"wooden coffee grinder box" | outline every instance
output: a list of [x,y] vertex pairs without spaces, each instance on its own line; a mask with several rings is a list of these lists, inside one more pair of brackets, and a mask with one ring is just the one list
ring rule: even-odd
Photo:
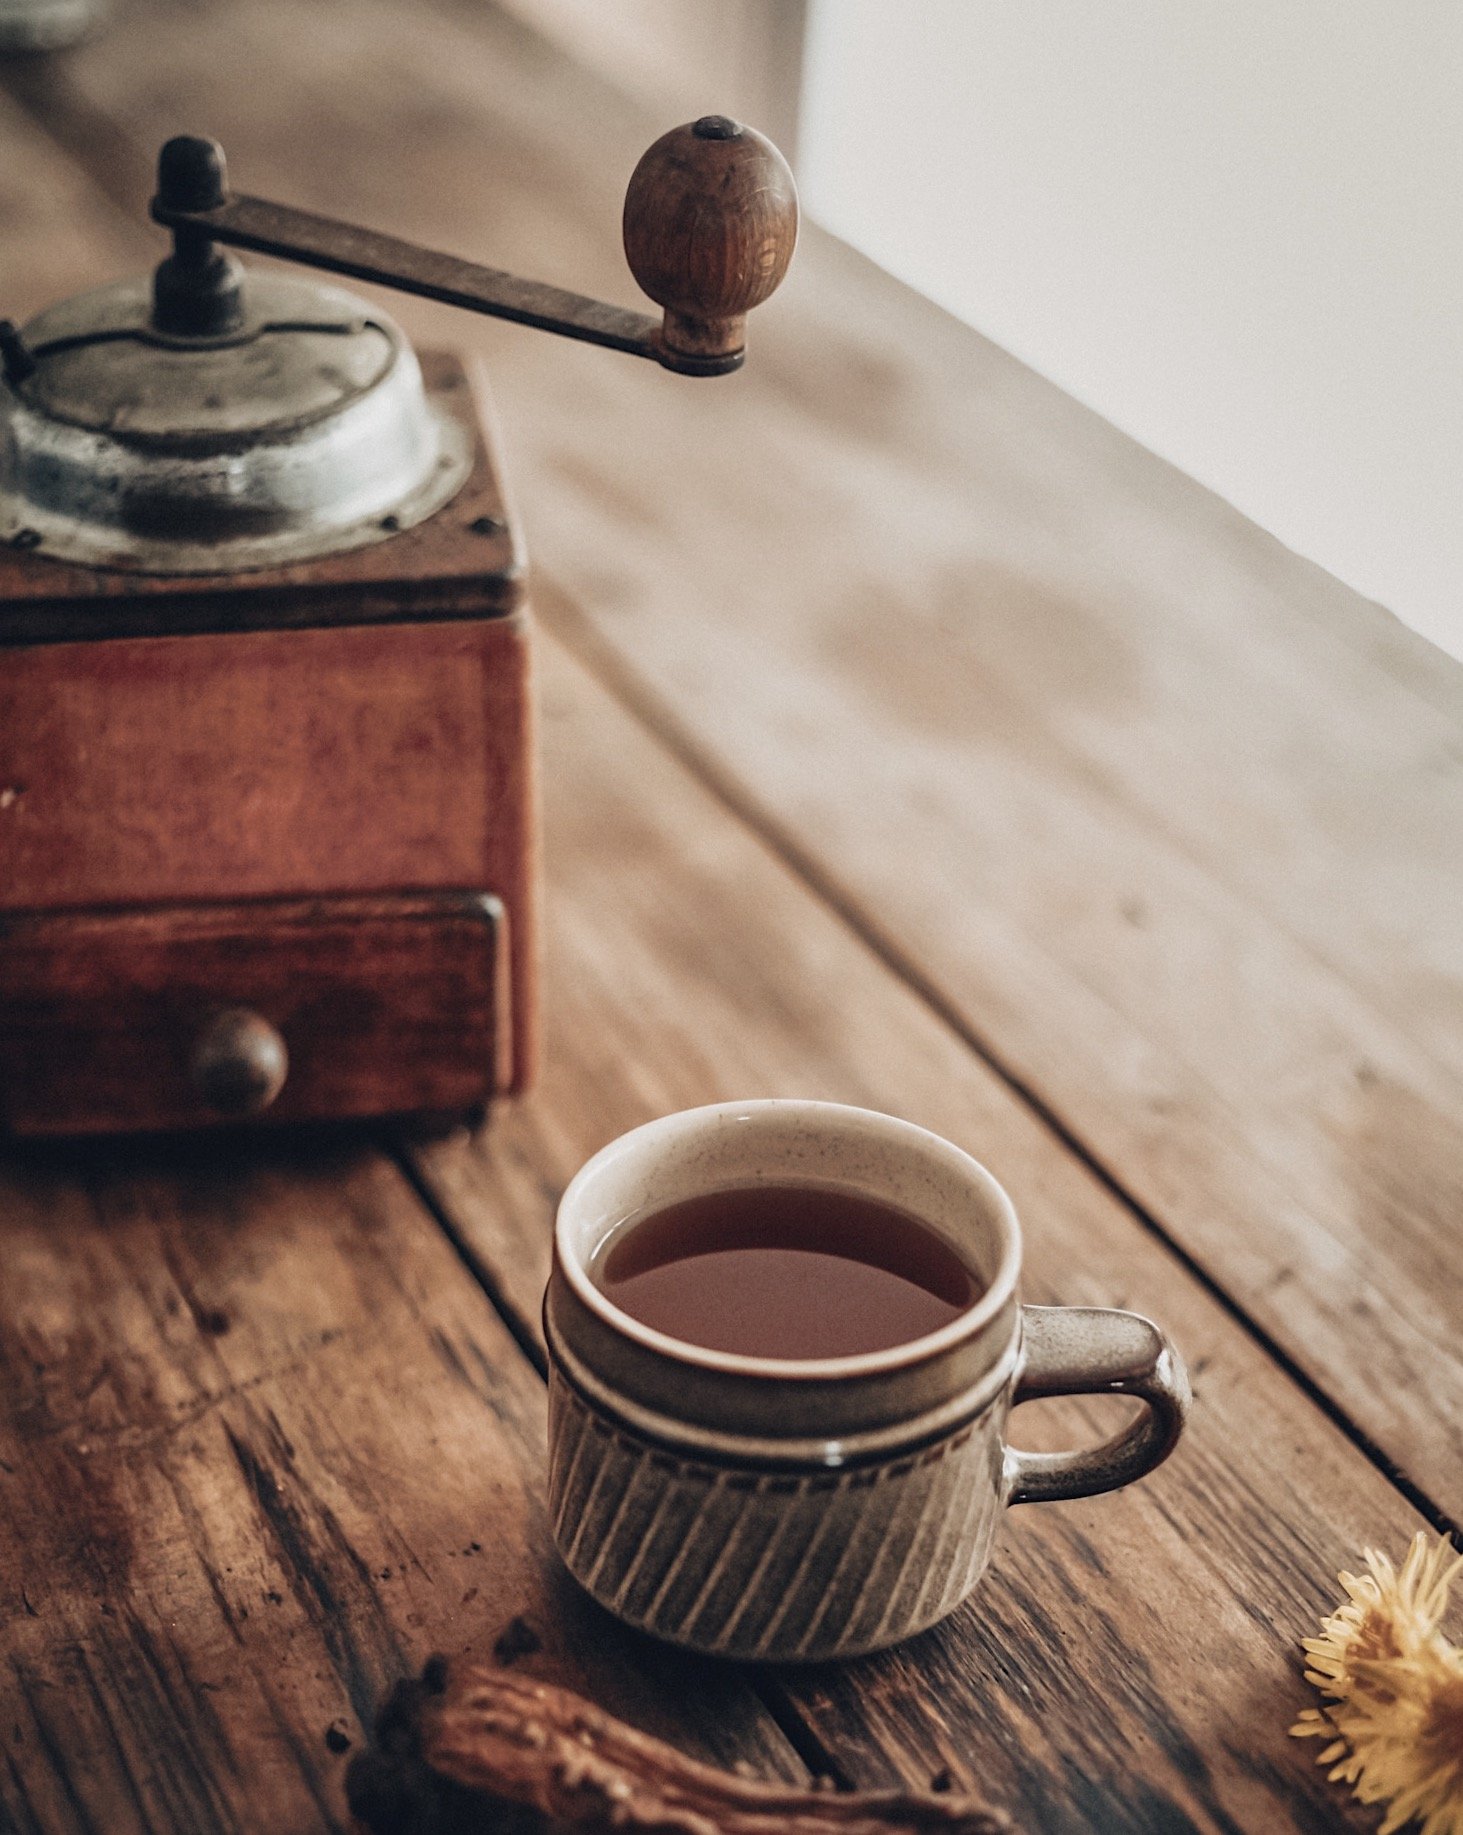
[[796,201],[788,168],[767,140],[723,117],[709,117],[657,140],[632,176],[623,224],[631,270],[664,312],[659,320],[227,190],[222,151],[207,139],[176,138],[163,149],[153,214],[175,241],[156,273],[61,302],[0,339],[0,1133],[44,1136],[406,1114],[466,1116],[531,1079],[535,1046],[535,767],[526,571],[480,377],[453,354],[414,352],[389,316],[337,284],[244,266],[223,245],[253,249],[639,355],[685,375],[724,375],[743,361],[745,314],[781,281],[796,237]]

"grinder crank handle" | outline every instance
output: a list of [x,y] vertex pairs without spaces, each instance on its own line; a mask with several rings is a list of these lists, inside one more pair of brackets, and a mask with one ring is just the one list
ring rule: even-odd
[[216,243],[243,247],[652,359],[681,374],[716,375],[736,370],[745,358],[745,314],[775,291],[791,261],[799,211],[792,174],[777,147],[757,132],[721,116],[709,116],[663,135],[642,156],[628,184],[623,221],[624,246],[631,270],[644,291],[664,309],[661,320],[325,217],[228,191],[223,149],[212,139],[177,136],[162,148],[152,218],[174,231],[175,248],[155,279],[154,322],[160,331],[182,336],[226,336],[243,315],[237,267],[216,251]]

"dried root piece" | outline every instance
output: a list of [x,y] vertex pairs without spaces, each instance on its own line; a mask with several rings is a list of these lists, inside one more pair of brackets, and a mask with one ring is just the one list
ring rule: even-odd
[[693,1760],[565,1690],[498,1670],[433,1662],[419,1683],[404,1684],[387,1704],[378,1723],[376,1747],[353,1763],[346,1784],[357,1825],[377,1835],[621,1835],[961,1835],[1003,1835],[1007,1819],[958,1794],[841,1793],[756,1782]]

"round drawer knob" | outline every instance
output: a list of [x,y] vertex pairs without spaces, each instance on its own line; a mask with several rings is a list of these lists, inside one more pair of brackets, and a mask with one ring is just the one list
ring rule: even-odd
[[190,1069],[193,1086],[204,1101],[220,1116],[239,1118],[260,1113],[273,1103],[286,1081],[289,1056],[282,1036],[268,1021],[246,1009],[230,1009],[214,1015],[200,1035],[194,1049]]

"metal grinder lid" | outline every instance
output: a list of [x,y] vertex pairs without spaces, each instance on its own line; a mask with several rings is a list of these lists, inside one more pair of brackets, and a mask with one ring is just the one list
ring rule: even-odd
[[469,474],[470,434],[428,398],[414,353],[391,318],[345,290],[309,280],[249,271],[237,323],[222,335],[192,337],[160,331],[154,323],[153,282],[146,278],[118,283],[55,305],[34,318],[21,333],[30,371],[0,386],[0,540],[56,559],[151,574],[222,574],[274,567],[369,544],[423,520],[449,501]]

